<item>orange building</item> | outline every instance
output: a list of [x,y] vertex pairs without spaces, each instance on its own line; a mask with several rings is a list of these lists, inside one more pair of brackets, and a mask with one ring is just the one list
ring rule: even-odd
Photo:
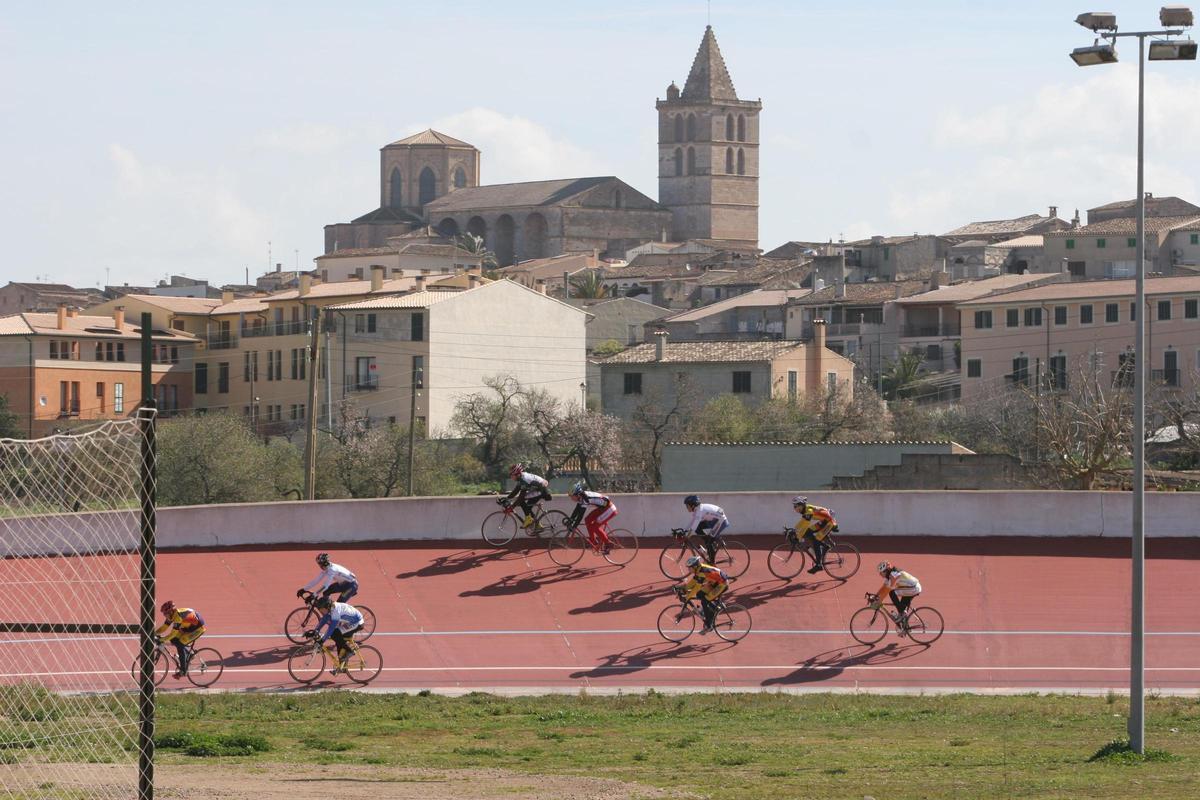
[[[126,418],[135,413],[140,401],[141,374],[141,328],[125,321],[123,308],[116,308],[111,316],[84,316],[61,305],[55,313],[24,313],[0,317],[0,395],[4,395],[29,438],[39,437],[89,421]],[[194,357],[197,338],[177,330],[154,329],[152,379],[160,413],[167,415],[192,406]]]

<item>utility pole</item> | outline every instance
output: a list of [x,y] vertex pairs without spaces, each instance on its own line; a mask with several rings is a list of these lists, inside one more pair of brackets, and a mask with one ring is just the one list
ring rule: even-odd
[[415,443],[416,405],[419,394],[418,389],[423,388],[423,368],[418,366],[414,363],[411,376],[409,434],[408,463],[407,496],[413,496],[415,462]]
[[307,355],[310,362],[308,397],[308,407],[306,420],[306,436],[304,462],[304,471],[305,477],[304,488],[305,500],[315,500],[315,486],[317,414],[317,375],[320,363],[320,350],[318,344],[320,325],[320,313],[315,308],[310,314],[310,338]]

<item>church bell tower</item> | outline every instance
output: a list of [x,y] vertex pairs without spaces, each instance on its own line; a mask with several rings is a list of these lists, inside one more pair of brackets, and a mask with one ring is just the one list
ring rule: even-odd
[[762,101],[739,101],[711,26],[707,27],[682,91],[673,83],[667,89],[667,98],[656,102],[659,118],[659,202],[673,212],[673,237],[677,242],[689,239],[713,239],[757,247],[758,235],[759,116]]

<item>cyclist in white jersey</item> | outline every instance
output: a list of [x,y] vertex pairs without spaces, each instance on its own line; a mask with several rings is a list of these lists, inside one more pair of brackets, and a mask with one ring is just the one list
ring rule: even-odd
[[362,613],[348,603],[334,602],[326,595],[317,600],[317,607],[324,612],[317,624],[315,634],[322,644],[332,637],[337,649],[338,665],[330,672],[335,675],[344,668],[350,652],[350,645],[354,634],[361,630],[364,620]]
[[688,534],[694,532],[703,537],[708,555],[708,563],[715,563],[721,534],[729,525],[727,517],[722,508],[714,504],[702,503],[697,495],[690,495],[684,499],[685,507],[693,514],[687,530]]
[[901,625],[900,635],[904,635],[906,627],[905,623],[911,603],[922,591],[922,587],[918,579],[911,574],[896,567],[886,560],[878,563],[877,570],[884,581],[878,592],[873,595],[872,605],[879,608],[880,598],[886,590],[892,602],[899,614]]
[[327,553],[320,553],[315,559],[321,571],[314,579],[297,591],[297,597],[303,597],[304,593],[320,585],[318,592],[325,598],[339,592],[338,602],[346,603],[358,593],[359,585],[355,574],[345,567],[335,563],[331,562]]
[[514,481],[514,487],[506,497],[499,499],[498,503],[503,505],[516,499],[516,503],[525,513],[523,527],[535,533],[540,532],[542,526],[533,519],[533,506],[540,501],[548,501],[553,498],[548,489],[549,484],[545,478],[527,471],[524,464],[518,463],[510,467],[509,478]]

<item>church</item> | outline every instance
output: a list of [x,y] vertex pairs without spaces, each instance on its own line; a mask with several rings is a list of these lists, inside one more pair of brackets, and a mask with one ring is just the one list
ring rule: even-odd
[[682,90],[672,82],[658,101],[658,198],[657,202],[615,176],[583,177],[501,184],[480,185],[481,151],[468,143],[430,129],[386,145],[380,152],[380,207],[350,222],[325,225],[325,254],[389,246],[389,239],[432,227],[446,237],[468,232],[482,238],[501,266],[570,252],[595,251],[615,257],[646,242],[702,240],[713,246],[744,250],[758,247],[759,102],[739,99],[712,30],[708,25]]

